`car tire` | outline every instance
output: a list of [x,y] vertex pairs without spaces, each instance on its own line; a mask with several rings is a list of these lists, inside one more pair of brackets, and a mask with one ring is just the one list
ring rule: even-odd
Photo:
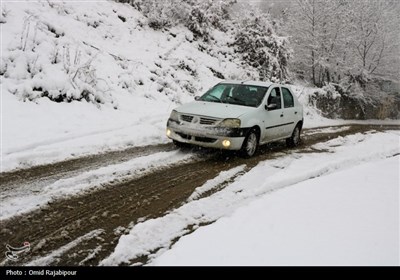
[[290,137],[286,139],[286,143],[288,147],[295,147],[299,145],[301,140],[300,137],[301,132],[301,128],[300,125],[297,125],[294,129],[292,133],[291,137]]
[[248,158],[252,157],[256,152],[258,147],[258,135],[256,130],[254,129],[252,129],[247,135],[242,145],[242,147],[240,151],[240,155],[243,157]]

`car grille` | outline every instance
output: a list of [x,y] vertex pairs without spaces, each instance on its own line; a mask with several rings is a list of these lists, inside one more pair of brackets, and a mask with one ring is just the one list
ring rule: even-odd
[[[201,125],[213,125],[217,123],[219,121],[216,119],[200,117],[200,119],[196,118],[197,122],[198,120]],[[194,116],[188,115],[181,115],[180,118],[182,121],[192,123],[194,118]]]
[[181,115],[181,120],[187,122],[191,122],[192,121],[194,117],[193,116],[185,115]]
[[200,118],[200,124],[207,125],[214,125],[217,121],[216,119],[204,118]]

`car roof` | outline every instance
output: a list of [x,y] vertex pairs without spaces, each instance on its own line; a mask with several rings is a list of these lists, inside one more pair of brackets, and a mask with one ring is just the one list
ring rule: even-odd
[[258,86],[269,87],[272,85],[279,85],[271,82],[265,82],[250,80],[241,81],[235,80],[223,80],[225,81],[221,81],[220,84],[240,84],[249,85]]

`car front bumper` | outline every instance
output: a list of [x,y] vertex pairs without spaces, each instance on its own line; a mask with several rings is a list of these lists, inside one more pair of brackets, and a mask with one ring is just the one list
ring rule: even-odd
[[[244,140],[250,128],[228,128],[212,127],[208,126],[187,124],[169,119],[167,124],[167,128],[169,131],[169,135],[167,135],[170,139],[175,140],[179,142],[191,144],[199,146],[213,148],[229,150],[240,150],[242,146]],[[230,142],[230,146],[224,146],[222,142],[226,140]]]

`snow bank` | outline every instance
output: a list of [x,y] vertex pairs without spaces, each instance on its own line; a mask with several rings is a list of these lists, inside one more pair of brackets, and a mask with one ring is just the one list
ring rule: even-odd
[[203,195],[210,191],[215,189],[219,186],[225,183],[225,182],[234,178],[245,172],[245,165],[241,165],[241,166],[236,167],[226,171],[222,171],[218,176],[212,179],[207,181],[205,184],[200,187],[196,188],[189,198],[188,197],[188,201],[190,201],[198,199]]
[[280,191],[265,195],[248,205],[237,210],[229,217],[219,219],[216,223],[199,229],[195,232],[182,238],[168,251],[153,261],[151,265],[263,265],[333,265],[337,266],[350,265],[382,265],[386,266],[399,265],[399,156],[397,156],[356,166],[322,177],[302,182]]
[[226,42],[231,39],[224,33],[218,32],[219,40],[209,45],[209,52],[201,51],[200,42],[190,40],[192,33],[183,27],[154,31],[146,25],[146,18],[131,6],[111,1],[84,2],[68,1],[60,2],[34,1],[2,2],[2,8],[8,11],[0,24],[2,35],[0,81],[1,85],[2,149],[1,171],[47,163],[95,152],[119,149],[123,147],[147,145],[165,142],[165,124],[171,110],[179,104],[191,100],[219,81],[214,73],[222,73],[226,76],[238,74],[240,66],[230,60],[230,56],[221,54],[220,50],[226,48]]
[[113,253],[100,263],[103,265],[116,265],[129,262],[143,255],[149,256],[150,260],[167,250],[175,240],[204,224],[210,223],[222,217],[230,215],[240,207],[269,192],[293,185],[297,183],[345,169],[369,161],[385,158],[399,153],[399,134],[389,132],[387,133],[365,134],[357,134],[319,144],[315,149],[326,149],[330,151],[323,153],[296,153],[276,159],[262,162],[250,171],[222,190],[208,197],[192,201],[162,217],[145,221],[134,226],[129,234],[121,237]]

